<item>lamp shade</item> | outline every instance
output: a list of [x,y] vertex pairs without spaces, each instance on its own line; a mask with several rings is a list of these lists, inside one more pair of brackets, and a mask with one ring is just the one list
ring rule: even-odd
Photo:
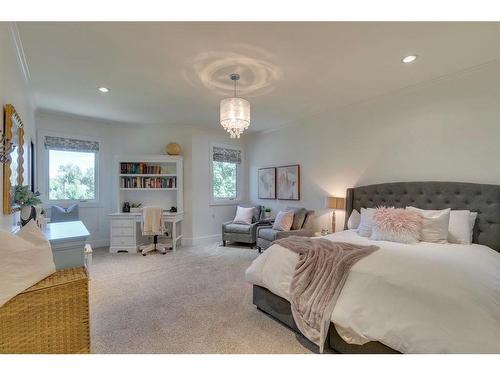
[[345,202],[345,198],[339,197],[328,197],[327,200],[327,208],[334,209],[344,209]]
[[241,98],[233,97],[221,100],[220,105],[220,123],[225,130],[229,132],[231,138],[240,138],[241,133],[249,127],[250,123],[250,103],[246,100]]

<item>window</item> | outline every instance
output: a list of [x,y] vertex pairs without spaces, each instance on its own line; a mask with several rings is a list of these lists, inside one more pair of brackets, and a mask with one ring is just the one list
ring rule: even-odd
[[241,174],[240,170],[241,166],[241,150],[231,148],[216,146],[212,146],[212,153],[211,176],[211,196],[213,204],[219,204],[234,203],[240,200],[241,180],[240,182]]
[[49,201],[57,201],[72,200],[85,201],[97,199],[96,182],[97,170],[97,155],[99,148],[98,142],[45,136],[45,144],[48,154],[48,197]]

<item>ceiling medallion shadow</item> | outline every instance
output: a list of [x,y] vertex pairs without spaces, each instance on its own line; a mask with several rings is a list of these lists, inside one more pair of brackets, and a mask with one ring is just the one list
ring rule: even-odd
[[274,83],[280,79],[282,75],[281,69],[266,59],[270,56],[261,49],[248,46],[236,45],[234,49],[247,49],[249,53],[222,51],[214,51],[202,52],[194,57],[190,65],[194,72],[185,71],[185,77],[192,85],[197,86],[201,85],[220,96],[224,96],[230,94],[233,90],[233,83],[227,79],[228,75],[233,72],[241,76],[241,85],[240,94],[249,97],[253,97],[266,94],[274,90]]

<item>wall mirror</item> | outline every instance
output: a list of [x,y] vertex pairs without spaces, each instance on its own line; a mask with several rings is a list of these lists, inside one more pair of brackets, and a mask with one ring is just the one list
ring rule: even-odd
[[12,142],[12,150],[7,161],[3,165],[3,214],[11,214],[21,208],[14,203],[14,198],[16,186],[23,185],[23,181],[24,169],[23,171],[24,161],[23,149],[24,143],[24,134],[23,123],[19,115],[15,109],[11,104],[4,105],[4,120],[3,131],[6,143]]

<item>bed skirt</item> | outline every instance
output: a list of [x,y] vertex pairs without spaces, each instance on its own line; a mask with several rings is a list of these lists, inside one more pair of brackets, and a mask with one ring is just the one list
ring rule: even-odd
[[[274,294],[267,289],[253,284],[253,303],[257,308],[270,315],[297,333],[301,334],[295,323],[292,315],[290,303],[281,297]],[[379,342],[369,342],[363,345],[348,344],[342,339],[336,330],[334,324],[330,322],[330,326],[326,345],[336,352],[344,354],[398,354],[399,352]]]

